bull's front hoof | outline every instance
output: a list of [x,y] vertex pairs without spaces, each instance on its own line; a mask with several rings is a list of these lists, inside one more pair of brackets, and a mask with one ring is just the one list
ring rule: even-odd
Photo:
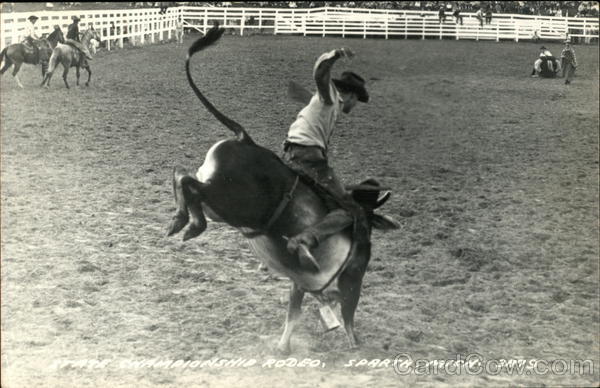
[[171,236],[177,233],[178,233],[188,224],[189,220],[189,216],[185,214],[178,214],[173,217],[173,218],[167,232],[167,236]]
[[200,235],[207,228],[205,227],[203,228],[196,225],[192,224],[186,231],[183,238],[183,241],[186,241],[196,237]]

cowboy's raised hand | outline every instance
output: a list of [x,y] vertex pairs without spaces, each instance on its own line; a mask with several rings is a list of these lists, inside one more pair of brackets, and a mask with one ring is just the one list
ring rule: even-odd
[[351,58],[355,56],[354,52],[350,49],[346,47],[342,47],[339,51],[341,55],[346,57],[350,59]]

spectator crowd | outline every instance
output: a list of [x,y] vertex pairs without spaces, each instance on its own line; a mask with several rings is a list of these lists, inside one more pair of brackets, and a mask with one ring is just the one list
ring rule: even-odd
[[101,2],[88,3],[84,2],[40,3],[2,3],[2,12],[20,12],[39,11],[45,9],[63,10],[86,9],[109,9],[117,7],[145,8],[158,7],[163,9],[180,5],[226,7],[261,7],[278,8],[283,7],[298,8],[337,7],[406,10],[438,11],[441,7],[450,14],[457,9],[463,12],[476,12],[482,8],[484,13],[505,13],[550,16],[589,17],[599,17],[599,2],[595,1],[249,1],[227,2],[207,1],[209,2],[131,2],[127,3]]

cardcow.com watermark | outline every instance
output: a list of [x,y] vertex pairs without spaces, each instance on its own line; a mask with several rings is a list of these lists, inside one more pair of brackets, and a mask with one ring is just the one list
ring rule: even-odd
[[451,375],[508,375],[592,375],[594,371],[594,360],[576,360],[556,359],[552,360],[536,359],[487,359],[476,352],[465,356],[458,354],[452,359],[442,359],[434,360],[413,358],[409,353],[401,353],[396,355],[392,364],[395,372],[399,375],[438,375],[442,374]]
[[[392,359],[350,359],[343,363],[343,368],[391,368],[398,376],[415,375],[485,375],[592,375],[594,371],[594,362],[590,360],[573,360],[557,359],[553,360],[531,359],[486,359],[481,354],[473,353],[465,356],[458,354],[452,359],[420,359],[414,358],[408,353],[399,353]],[[327,364],[323,360],[306,358],[267,359],[263,360],[240,358],[227,359],[215,357],[207,360],[164,359],[160,358],[148,359],[79,359],[75,360],[63,359],[54,359],[49,366],[52,370],[67,369],[103,369],[107,368],[130,369],[161,369],[184,370],[222,368],[247,368],[256,367],[265,369],[278,368],[326,368]]]

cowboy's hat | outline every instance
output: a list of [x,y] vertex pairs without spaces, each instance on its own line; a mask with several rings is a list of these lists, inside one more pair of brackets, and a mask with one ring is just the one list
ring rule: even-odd
[[72,18],[73,22],[77,22],[81,20],[78,16],[72,16]]
[[563,43],[567,44],[565,43],[571,43],[571,40],[570,39],[566,39]]
[[31,21],[36,20],[37,20],[40,18],[34,15],[32,15],[28,17],[27,20]]
[[347,71],[348,72],[343,72],[340,79],[333,79],[334,84],[340,91],[347,92],[354,92],[358,97],[358,101],[365,103],[369,101],[369,96],[367,91],[365,87],[365,82],[363,78],[353,72]]

